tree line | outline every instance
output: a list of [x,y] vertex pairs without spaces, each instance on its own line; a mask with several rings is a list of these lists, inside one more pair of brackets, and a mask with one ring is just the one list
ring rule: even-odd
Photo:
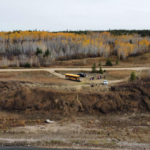
[[[130,56],[134,56],[146,52],[150,50],[150,43],[149,30],[142,30],[144,31],[136,30],[131,31],[125,30],[121,30],[99,31],[70,31],[58,32],[34,31],[28,30],[30,31],[24,31],[16,30],[18,31],[6,32],[0,32],[0,66],[4,65],[24,66],[28,62],[30,62],[31,66],[49,66],[52,62],[56,60],[61,60],[80,59],[88,57],[108,57],[112,55],[116,56],[119,59],[125,59]],[[145,37],[142,36],[142,33],[145,33]]]

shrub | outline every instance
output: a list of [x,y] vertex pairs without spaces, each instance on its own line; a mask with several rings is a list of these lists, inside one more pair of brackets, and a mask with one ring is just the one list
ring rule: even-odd
[[130,76],[130,81],[135,81],[136,77],[135,72],[133,71]]
[[31,67],[30,63],[27,63],[23,66],[26,68],[30,68]]
[[96,71],[96,64],[94,63],[92,67],[92,72],[95,73]]
[[131,38],[129,42],[130,42],[131,45],[133,43]]
[[103,74],[103,71],[101,67],[100,68],[99,73],[102,74]]
[[41,54],[42,54],[42,49],[37,48],[36,53],[36,55]]
[[117,58],[116,63],[117,66],[119,64],[119,60]]
[[50,54],[50,52],[48,48],[45,52],[45,53],[44,57],[48,57]]
[[3,69],[7,69],[9,67],[5,66],[0,67]]
[[106,66],[112,66],[112,63],[110,59],[107,59],[106,64]]
[[106,72],[106,70],[103,71]]
[[120,60],[123,60],[123,56],[121,54],[120,56]]

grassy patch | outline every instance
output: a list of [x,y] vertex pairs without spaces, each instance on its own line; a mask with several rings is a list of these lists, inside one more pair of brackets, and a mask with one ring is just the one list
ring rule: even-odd
[[88,143],[91,144],[96,145],[100,144],[100,141],[96,140],[89,140]]

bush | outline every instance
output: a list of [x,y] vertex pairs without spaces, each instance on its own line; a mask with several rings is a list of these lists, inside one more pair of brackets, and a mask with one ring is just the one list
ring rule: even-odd
[[123,60],[123,56],[121,54],[120,56],[120,60]]
[[41,54],[42,54],[42,49],[37,48],[36,53],[36,55]]
[[103,74],[103,71],[101,67],[100,68],[99,73],[102,74]]
[[110,59],[107,59],[106,64],[106,66],[112,66],[112,63]]
[[48,48],[45,52],[45,53],[44,57],[48,57],[50,54],[50,52]]
[[92,72],[95,73],[96,71],[96,64],[94,63],[92,67]]
[[7,66],[2,66],[1,69],[7,69],[9,67]]
[[130,42],[131,45],[133,43],[131,38],[129,42]]
[[106,72],[106,70],[103,71]]
[[27,63],[23,66],[26,68],[30,68],[31,67],[30,63]]
[[117,58],[116,63],[117,66],[119,64],[119,60]]
[[130,81],[135,81],[136,77],[135,72],[133,71],[130,76]]

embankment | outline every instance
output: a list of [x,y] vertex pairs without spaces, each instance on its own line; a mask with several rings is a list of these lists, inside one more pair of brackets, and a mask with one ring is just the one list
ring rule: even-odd
[[150,84],[149,79],[144,79],[137,82],[117,85],[110,88],[110,91],[106,92],[100,92],[94,93],[86,92],[60,91],[52,90],[44,88],[37,87],[32,88],[24,86],[22,82],[14,82],[16,81],[8,82],[0,82],[0,104],[1,102],[0,108],[1,110],[12,111],[28,111],[32,110],[32,112],[48,111],[52,114],[60,114],[66,116],[70,115],[87,114],[97,114],[102,113],[107,114],[113,112],[145,112],[150,111]]

